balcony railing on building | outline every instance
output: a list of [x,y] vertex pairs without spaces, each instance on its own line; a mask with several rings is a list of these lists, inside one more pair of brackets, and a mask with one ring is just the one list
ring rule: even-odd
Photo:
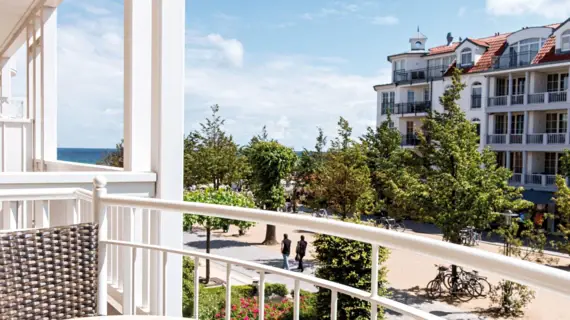
[[480,95],[471,95],[471,108],[476,109],[481,108],[482,106],[482,96]]
[[506,134],[491,134],[487,136],[487,144],[506,144],[507,136]]
[[430,80],[442,78],[447,71],[450,66],[431,66],[431,67],[409,70],[395,70],[393,76],[394,82],[399,84],[407,82],[409,83],[422,82],[426,82]]
[[525,177],[525,184],[527,185],[542,186],[546,186],[550,187],[555,186],[556,182],[556,175],[552,174],[542,174],[544,173],[536,174],[538,173],[535,173],[531,174],[526,174]]
[[410,114],[425,113],[430,111],[431,109],[431,101],[419,101],[415,102],[411,102],[399,103],[395,105],[394,109],[394,113],[399,114]]
[[488,105],[489,107],[502,106],[507,106],[508,96],[496,96],[494,97],[489,97],[488,100]]
[[419,140],[416,134],[415,133],[412,133],[408,134],[402,134],[401,141],[401,145],[404,146],[415,146],[419,145]]
[[510,183],[517,184],[521,184],[522,182],[522,174],[520,173],[513,173],[513,174],[509,180]]
[[511,105],[520,105],[524,104],[524,94],[518,94],[516,95],[512,95],[511,98]]
[[509,143],[512,144],[522,144],[523,142],[523,134],[510,134],[509,137]]
[[493,60],[493,69],[505,69],[521,67],[530,65],[533,60],[539,51],[536,50],[529,50],[531,51],[517,52],[511,51],[499,57],[495,57]]
[[568,102],[568,91],[556,91],[554,92],[548,92],[534,93],[528,94],[528,99],[527,104],[554,103]]

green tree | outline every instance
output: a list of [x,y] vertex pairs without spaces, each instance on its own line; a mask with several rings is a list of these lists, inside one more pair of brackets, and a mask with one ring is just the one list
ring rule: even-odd
[[[557,176],[556,179],[557,190],[555,194],[554,199],[558,213],[558,217],[560,220],[558,227],[562,234],[562,239],[554,243],[559,250],[569,255],[570,253],[570,189],[566,183],[566,180],[561,176]],[[563,158],[563,162],[569,160],[567,153]]]
[[[402,198],[420,205],[419,212],[422,216],[432,221],[442,230],[444,240],[457,244],[461,243],[460,231],[470,225],[481,230],[487,228],[497,212],[516,211],[529,206],[529,202],[522,200],[522,189],[509,186],[508,181],[511,175],[509,170],[497,165],[495,153],[488,149],[478,150],[478,137],[474,125],[468,121],[457,103],[460,98],[460,93],[465,87],[460,78],[460,70],[455,70],[452,79],[452,84],[440,99],[440,103],[443,107],[443,112],[431,111],[423,123],[423,131],[417,132],[420,142],[417,154],[421,164],[411,169],[417,171],[414,177],[418,178],[403,191],[409,193]],[[456,275],[456,266],[453,266],[453,274]]]
[[[251,170],[249,181],[249,185],[259,206],[268,210],[276,210],[284,205],[285,201],[285,192],[281,181],[290,175],[295,164],[296,159],[296,155],[292,149],[284,146],[274,140],[267,140],[267,137],[260,139],[255,137],[245,151]],[[276,237],[276,229],[274,225],[267,225],[266,236],[263,244],[270,245],[278,243]]]
[[123,149],[124,140],[122,139],[120,143],[116,144],[116,148],[115,151],[110,152],[106,154],[104,158],[98,161],[97,164],[102,165],[117,167],[123,168],[124,166],[124,147]]
[[[240,207],[249,208],[254,208],[255,204],[253,200],[244,194],[238,193],[230,190],[207,188],[209,189],[189,192],[184,193],[184,201],[206,203]],[[189,213],[184,215],[183,226],[185,231],[191,231],[192,226],[196,224],[202,226],[206,231],[206,253],[210,253],[211,245],[211,231],[217,229],[222,229],[232,224],[240,227],[240,230],[245,230],[254,225],[254,223],[220,218]],[[206,259],[206,273],[205,282],[208,283],[210,279],[210,261]]]
[[330,148],[326,155],[326,159],[321,170],[318,171],[319,176],[313,188],[316,194],[316,198],[326,200],[329,206],[344,219],[349,215],[370,212],[373,204],[373,191],[370,180],[370,172],[366,164],[366,158],[362,146],[351,138],[352,129],[347,121],[341,117],[339,121],[338,137],[333,140]]
[[227,135],[223,129],[225,121],[218,115],[220,107],[216,104],[211,107],[212,113],[211,117],[206,119],[205,123],[201,123],[201,129],[190,133],[185,140],[185,178],[186,188],[192,185],[205,184],[211,184],[214,189],[218,189],[221,185],[228,185],[241,179],[241,172],[242,167],[237,145],[233,140],[232,135]]
[[408,180],[412,179],[406,169],[417,165],[417,157],[412,149],[406,149],[401,147],[401,134],[394,128],[390,126],[391,118],[388,113],[388,119],[375,129],[368,127],[366,133],[360,138],[364,147],[366,159],[366,163],[370,171],[371,184],[375,191],[376,195],[375,199],[377,209],[381,210],[394,217],[401,216],[405,213],[408,215],[413,215],[413,208],[406,208],[402,205],[407,202],[401,200],[397,191],[406,189],[408,184]]
[[316,183],[320,176],[319,173],[322,169],[325,161],[326,154],[325,149],[327,142],[327,138],[321,128],[317,128],[319,132],[315,146],[315,150],[311,151],[304,149],[295,165],[294,179],[295,183],[294,196],[294,200],[298,200],[301,196],[307,203],[311,203],[313,207],[321,207],[327,204],[325,200],[315,204],[316,198],[311,186]]
[[[315,250],[315,258],[318,262],[315,275],[319,278],[328,280],[366,291],[371,291],[372,257],[370,244],[328,235],[318,234],[313,243]],[[370,304],[359,299],[344,295],[338,294],[338,319],[370,319]],[[319,319],[330,319],[330,308],[331,294],[329,289],[319,287],[317,295],[317,303],[316,308]],[[387,294],[386,285],[386,277],[387,271],[385,267],[381,266],[378,271],[378,293],[381,297]],[[388,259],[389,249],[379,248],[379,264],[383,263]],[[383,315],[381,308],[379,314]]]

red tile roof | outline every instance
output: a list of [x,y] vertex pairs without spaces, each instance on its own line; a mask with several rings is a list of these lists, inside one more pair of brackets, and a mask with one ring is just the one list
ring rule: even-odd
[[[491,68],[495,59],[501,55],[507,45],[506,38],[513,33],[505,33],[488,37],[475,39],[467,38],[469,40],[478,45],[487,47],[487,49],[474,66],[467,68],[463,68],[463,73],[472,73],[485,71]],[[547,39],[535,58],[532,63],[533,64],[566,60],[570,60],[570,53],[558,54],[555,53],[555,39],[553,35]],[[448,45],[439,46],[429,49],[428,56],[448,53],[452,53],[460,44],[460,42],[456,42]],[[560,26],[560,22],[544,26],[554,29]],[[449,68],[451,69],[456,66],[455,63]]]

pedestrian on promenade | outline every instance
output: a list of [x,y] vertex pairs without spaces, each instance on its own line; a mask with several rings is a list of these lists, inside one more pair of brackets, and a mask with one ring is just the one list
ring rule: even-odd
[[284,233],[283,238],[283,239],[281,243],[281,252],[283,256],[283,269],[288,270],[289,270],[289,264],[288,259],[290,254],[291,240],[288,239],[288,235]]
[[301,240],[297,242],[296,251],[296,259],[298,262],[298,269],[302,272],[304,271],[303,260],[304,257],[306,253],[307,243],[303,235],[301,235]]

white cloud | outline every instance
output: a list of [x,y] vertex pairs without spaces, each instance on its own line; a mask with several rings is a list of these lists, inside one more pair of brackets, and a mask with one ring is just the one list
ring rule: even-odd
[[459,8],[458,13],[457,12],[458,17],[463,17],[465,14],[467,10],[468,9],[464,6],[463,6]]
[[[216,33],[206,34],[187,29],[186,50],[185,123],[186,133],[194,128],[210,113],[209,106],[217,102],[221,107],[221,115],[227,119],[226,128],[240,144],[246,143],[266,125],[270,135],[285,144],[297,148],[312,147],[317,133],[316,126],[322,127],[329,136],[335,134],[338,117],[342,116],[348,119],[354,127],[355,136],[363,132],[366,126],[374,124],[376,109],[374,84],[388,82],[391,70],[381,70],[369,76],[361,76],[340,71],[339,67],[346,60],[335,56],[317,57],[302,55],[257,54],[250,51],[244,60],[245,46],[237,39],[232,39]],[[123,64],[122,15],[116,11],[105,14],[93,14],[85,11],[79,15],[67,16],[60,14],[59,33],[59,58],[58,74],[59,83],[58,138],[60,146],[83,147],[111,147],[122,138]],[[24,78],[20,76],[14,90],[23,96]],[[19,70],[25,70],[24,59],[20,59]]]
[[391,16],[377,16],[372,19],[372,24],[381,25],[394,25],[399,23],[399,19],[397,17]]
[[566,19],[570,14],[570,0],[486,0],[486,9],[488,13],[499,16],[506,15],[516,15],[533,14],[542,16],[551,19]]

